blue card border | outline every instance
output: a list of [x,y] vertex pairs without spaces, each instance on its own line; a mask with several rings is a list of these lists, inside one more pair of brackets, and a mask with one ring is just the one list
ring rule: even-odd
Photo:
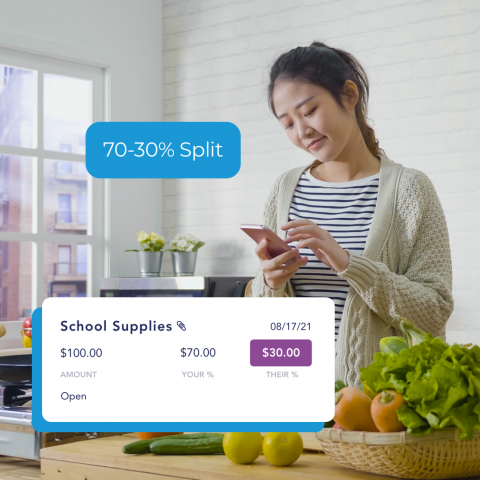
[[78,432],[82,431],[97,432],[126,432],[149,431],[186,431],[225,432],[229,431],[242,432],[252,432],[256,431],[271,432],[316,432],[322,430],[325,422],[49,422],[43,417],[42,410],[42,308],[36,308],[32,316],[33,325],[32,368],[33,381],[32,392],[32,423],[35,430],[41,432]]

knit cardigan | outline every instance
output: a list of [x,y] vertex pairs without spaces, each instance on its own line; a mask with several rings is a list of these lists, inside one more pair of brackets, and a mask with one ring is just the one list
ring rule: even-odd
[[[343,272],[335,272],[350,284],[341,319],[338,338],[336,343],[335,376],[351,386],[360,386],[359,368],[367,366],[373,359],[373,354],[379,350],[379,341],[385,336],[402,336],[397,321],[392,319],[397,316],[407,318],[424,331],[445,339],[446,324],[453,310],[451,253],[445,216],[435,189],[427,175],[418,170],[393,162],[384,155],[380,155],[380,176],[377,203],[363,254],[347,249],[350,257],[348,266]],[[265,204],[264,222],[283,239],[287,233],[279,228],[289,220],[289,211],[295,189],[302,173],[321,163],[317,159],[309,165],[289,170],[277,178]],[[259,268],[252,285],[252,296],[273,297],[295,296],[295,289],[289,280],[282,288],[272,289],[265,282],[262,270]],[[307,318],[316,312],[301,312]]]

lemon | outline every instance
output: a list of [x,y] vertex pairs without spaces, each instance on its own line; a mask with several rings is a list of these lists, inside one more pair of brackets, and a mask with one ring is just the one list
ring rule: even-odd
[[32,338],[27,336],[27,335],[22,334],[22,338],[23,344],[25,348],[32,348]]
[[263,453],[265,457],[272,465],[279,466],[286,466],[295,462],[300,456],[303,450],[303,440],[299,433],[295,432],[270,432],[265,435],[263,442]]
[[232,462],[239,464],[248,464],[254,462],[260,454],[262,449],[262,435],[258,432],[229,432],[224,435],[223,442],[223,446],[225,454]]

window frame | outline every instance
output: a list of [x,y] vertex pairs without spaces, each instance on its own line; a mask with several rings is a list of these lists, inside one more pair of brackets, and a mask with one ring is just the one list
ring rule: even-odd
[[103,67],[72,59],[60,58],[39,52],[24,51],[0,45],[0,64],[20,68],[36,71],[37,99],[37,107],[34,113],[34,144],[36,148],[15,147],[0,145],[0,154],[22,156],[32,158],[32,233],[8,232],[0,232],[0,241],[32,242],[32,311],[41,306],[44,299],[44,289],[43,256],[45,243],[68,244],[75,245],[79,243],[87,244],[87,296],[100,296],[100,279],[106,274],[106,232],[106,205],[108,186],[107,180],[97,179],[87,175],[88,190],[87,205],[88,219],[86,235],[79,235],[63,233],[45,233],[43,216],[44,174],[44,160],[60,160],[85,163],[85,154],[45,150],[43,144],[43,74],[47,73],[83,79],[92,80],[92,123],[107,120],[106,96],[107,72]]

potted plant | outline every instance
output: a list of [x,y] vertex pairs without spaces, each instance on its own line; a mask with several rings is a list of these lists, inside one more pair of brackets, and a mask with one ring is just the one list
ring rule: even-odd
[[160,276],[161,265],[162,261],[163,253],[162,249],[165,243],[164,237],[154,232],[147,233],[143,230],[136,234],[142,250],[126,250],[126,252],[134,251],[139,253],[137,255],[140,273],[140,277],[155,277]]
[[188,233],[184,234],[178,234],[171,240],[170,244],[171,248],[167,250],[171,252],[174,276],[192,276],[194,273],[198,249],[206,244],[193,235]]

